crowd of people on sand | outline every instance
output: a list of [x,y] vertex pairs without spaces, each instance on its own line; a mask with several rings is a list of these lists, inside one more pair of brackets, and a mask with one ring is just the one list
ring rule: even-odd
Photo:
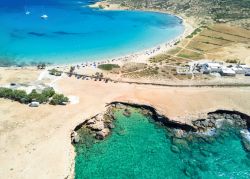
[[97,65],[112,63],[119,63],[125,62],[134,61],[141,56],[143,56],[143,58],[148,57],[155,55],[156,55],[157,52],[163,52],[160,50],[166,50],[174,46],[176,42],[178,42],[177,38],[176,40],[173,40],[162,45],[160,45],[154,48],[147,50],[142,53],[135,53],[121,57],[119,57],[111,59],[99,61],[94,61],[88,62],[88,61],[86,62],[74,65],[77,69],[89,67],[96,68],[99,66]]
[[[79,73],[77,77],[77,71],[78,71],[85,68],[91,68],[93,69],[98,68],[99,65],[113,63],[117,64],[121,64],[127,62],[136,62],[141,60],[139,59],[146,60],[152,56],[153,56],[168,50],[174,46],[180,39],[181,38],[176,38],[178,39],[172,40],[166,43],[153,48],[142,52],[135,53],[121,57],[99,61],[87,61],[85,62],[72,65],[68,65],[58,66],[56,67],[59,68],[63,69],[63,71],[67,71],[67,69],[71,69],[70,72],[73,68],[74,74],[77,78],[87,79],[86,80],[92,79],[101,81],[103,81],[101,80],[106,78],[99,78],[99,76],[97,75],[80,75]],[[106,82],[110,81],[110,78],[109,80],[105,80]]]

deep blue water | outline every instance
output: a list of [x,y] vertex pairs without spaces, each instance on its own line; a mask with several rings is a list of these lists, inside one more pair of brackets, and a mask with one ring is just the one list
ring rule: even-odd
[[[43,0],[0,0],[0,64],[5,64],[11,62],[21,63],[22,62],[29,63],[36,62],[65,63],[77,62],[95,60],[106,58],[111,58],[131,53],[154,46],[172,39],[180,35],[184,29],[180,19],[174,16],[158,13],[150,12],[128,11],[106,11],[85,7],[90,3],[89,1]],[[44,14],[48,14],[48,19],[44,20],[39,17]],[[30,11],[29,15],[24,14],[26,11]]]

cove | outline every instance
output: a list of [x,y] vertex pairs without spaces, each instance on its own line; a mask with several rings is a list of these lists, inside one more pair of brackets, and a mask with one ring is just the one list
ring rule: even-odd
[[[0,35],[0,65],[5,66],[19,64],[34,64],[42,62],[57,64],[76,63],[117,57],[147,49],[174,39],[183,33],[184,29],[181,19],[171,15],[152,12],[128,11],[107,11],[88,8],[89,1],[39,0],[15,0],[5,1],[0,1],[0,22],[1,26]],[[42,14],[49,15],[47,20],[41,19]],[[25,14],[28,10],[30,14]]]
[[208,135],[192,134],[185,138],[176,138],[173,134],[174,129],[165,127],[157,123],[150,118],[143,115],[133,108],[130,117],[123,116],[123,110],[117,110],[114,114],[116,119],[114,122],[115,127],[112,131],[112,134],[102,141],[95,140],[93,137],[82,131],[81,138],[81,142],[75,145],[76,154],[75,163],[75,179],[90,178],[250,178],[250,154],[244,149],[240,135],[240,129],[229,123],[223,123],[221,128],[216,130],[213,135]]

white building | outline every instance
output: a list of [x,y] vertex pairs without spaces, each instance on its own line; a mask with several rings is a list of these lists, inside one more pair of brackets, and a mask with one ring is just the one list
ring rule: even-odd
[[235,71],[236,74],[245,74],[245,70],[242,66],[238,65],[234,66],[231,68],[234,72]]
[[250,76],[250,68],[245,68],[245,76]]
[[208,62],[201,65],[201,71],[204,73],[219,73],[221,70],[223,65],[219,63],[215,62]]
[[236,74],[236,72],[230,68],[224,67],[223,67],[220,72],[221,75],[224,76],[235,76]]

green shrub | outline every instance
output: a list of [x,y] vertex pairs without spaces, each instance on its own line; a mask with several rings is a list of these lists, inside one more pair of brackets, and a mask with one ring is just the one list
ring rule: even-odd
[[196,28],[191,34],[186,37],[187,38],[193,38],[193,36],[194,36],[201,32],[203,30],[200,28]]
[[28,96],[30,102],[33,101],[34,101],[38,100],[39,96],[39,92],[38,94],[37,92],[34,88],[32,91]]
[[12,97],[10,98],[21,103],[28,103],[29,101],[28,95],[27,95],[26,91],[22,90],[13,90],[12,93]]
[[98,68],[104,70],[108,70],[109,71],[113,69],[114,68],[120,68],[120,66],[116,64],[101,64],[103,65],[98,65]]
[[229,59],[225,61],[228,63],[239,63],[241,61],[237,59]]
[[12,95],[12,90],[7,88],[0,88],[0,97],[3,98],[8,98],[12,97],[13,93]]
[[55,105],[63,105],[65,103],[69,102],[69,99],[62,94],[54,94],[50,102],[50,104]]
[[[38,102],[41,103],[45,103],[49,102],[50,101],[50,104],[56,105],[61,104],[62,104],[69,101],[69,99],[63,95],[57,94],[55,92],[53,88],[46,88],[40,93],[39,93],[35,90],[31,90],[33,91],[29,94],[28,94],[23,90],[14,90],[7,88],[0,87],[0,98],[4,98],[9,99],[20,102],[20,103],[24,103],[26,104],[32,102],[33,100]],[[51,97],[52,97],[51,102],[50,99]]]
[[56,76],[61,76],[62,74],[62,72],[57,70],[58,69],[54,69],[54,68],[48,72],[50,73],[48,74]]
[[43,95],[49,98],[53,96],[55,94],[55,90],[51,87],[47,87],[49,88],[45,88],[42,92],[42,96]]

